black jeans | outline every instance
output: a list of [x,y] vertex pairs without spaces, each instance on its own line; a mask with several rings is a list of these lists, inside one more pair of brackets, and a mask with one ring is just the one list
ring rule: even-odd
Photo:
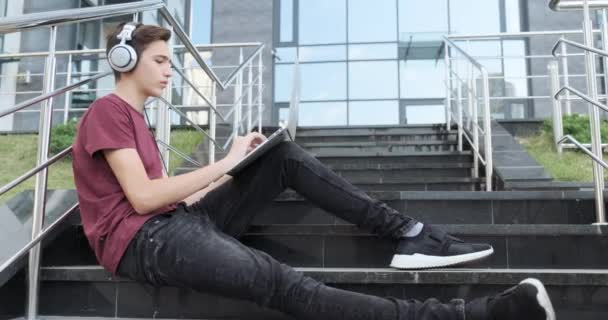
[[348,183],[293,142],[283,142],[264,155],[239,175],[210,192],[199,201],[189,206],[181,202],[176,210],[154,217],[147,221],[131,242],[117,269],[118,275],[155,285],[177,286],[252,301],[262,306],[278,310],[299,319],[464,319],[464,300],[456,299],[444,304],[432,299],[422,302],[414,300],[402,300],[391,297],[385,298],[357,293],[327,286],[276,260],[266,253],[244,245],[236,239],[244,233],[255,215],[263,210],[288,186],[323,209],[362,228],[389,239],[398,239],[417,222],[413,219],[400,213]]

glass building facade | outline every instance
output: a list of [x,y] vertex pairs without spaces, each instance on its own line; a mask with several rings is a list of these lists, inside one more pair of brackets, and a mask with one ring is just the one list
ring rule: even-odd
[[[273,99],[277,120],[286,119],[291,92],[294,58],[300,58],[301,96],[299,124],[305,126],[344,125],[344,126],[437,123],[444,121],[445,76],[443,36],[449,34],[474,34],[524,31],[525,27],[522,14],[524,0],[379,0],[375,1],[357,0],[274,0],[274,27],[273,44],[275,48]],[[524,40],[496,40],[471,43],[467,50],[486,66],[493,79],[492,89],[514,98],[493,107],[497,118],[524,118],[531,109],[526,107],[526,102],[518,101],[516,97],[528,95],[528,84],[525,79],[527,66],[524,59],[526,44]],[[489,57],[514,55],[520,58],[502,60]]]

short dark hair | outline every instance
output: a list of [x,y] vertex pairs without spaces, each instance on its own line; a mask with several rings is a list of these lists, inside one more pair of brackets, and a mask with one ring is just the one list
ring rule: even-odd
[[[137,54],[138,58],[141,58],[143,52],[149,44],[155,41],[162,40],[168,42],[171,36],[171,31],[165,28],[154,25],[145,25],[140,23],[136,23],[136,27],[132,36],[132,40],[125,42],[134,48]],[[116,36],[122,31],[123,27],[127,22],[124,22],[119,24],[113,32],[107,36],[106,49],[106,55],[111,48],[121,42]],[[115,81],[120,79],[121,72],[116,71],[114,70]],[[137,66],[137,63],[134,68],[134,70]]]

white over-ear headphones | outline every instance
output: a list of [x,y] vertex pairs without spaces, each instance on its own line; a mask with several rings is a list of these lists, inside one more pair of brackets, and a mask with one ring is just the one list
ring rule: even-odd
[[121,41],[110,49],[107,56],[108,61],[111,68],[119,72],[129,72],[135,67],[138,58],[135,49],[130,45],[125,42],[131,40],[132,40],[133,34],[137,26],[135,23],[129,22],[124,25],[121,31],[117,36]]

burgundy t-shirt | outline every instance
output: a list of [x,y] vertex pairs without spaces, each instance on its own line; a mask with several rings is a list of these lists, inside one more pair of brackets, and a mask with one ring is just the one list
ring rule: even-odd
[[118,265],[129,243],[145,221],[156,215],[175,209],[177,205],[173,204],[144,215],[137,214],[126,196],[101,150],[106,149],[132,148],[137,150],[150,180],[163,177],[162,164],[157,150],[155,139],[147,126],[143,115],[115,94],[110,94],[94,101],[77,125],[77,133],[73,146],[73,168],[75,184],[78,196],[81,218],[85,234],[100,264],[115,275]]

